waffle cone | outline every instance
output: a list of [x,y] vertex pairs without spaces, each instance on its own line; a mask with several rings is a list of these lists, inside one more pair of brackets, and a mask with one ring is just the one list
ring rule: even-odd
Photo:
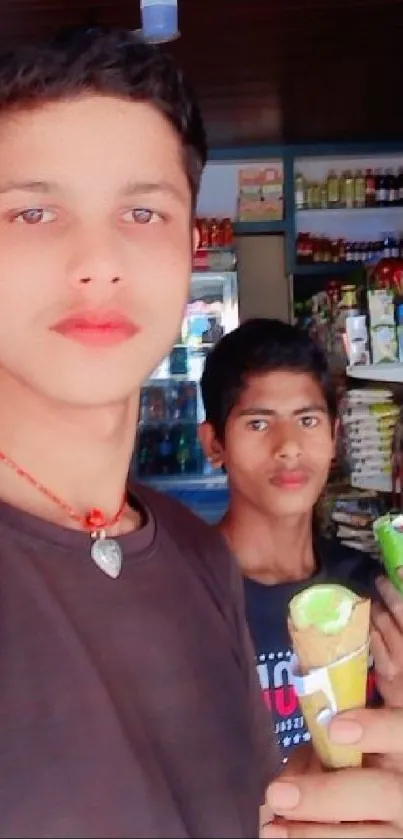
[[313,626],[303,630],[297,630],[290,617],[288,621],[288,627],[294,650],[298,657],[301,674],[308,673],[313,669],[331,664],[342,658],[351,654],[368,644],[370,605],[370,599],[358,599],[353,608],[349,623],[336,635],[325,635]]
[[[316,692],[299,695],[299,703],[312,739],[313,745],[316,753],[325,768],[332,769],[359,767],[362,763],[362,752],[357,746],[339,745],[333,743],[329,738],[327,725],[320,721],[320,715],[330,710],[329,721],[336,711],[329,708],[329,696],[324,692],[318,689]],[[368,647],[365,646],[347,658],[341,660],[326,668],[330,686],[337,712],[347,711],[365,706],[366,696],[368,657]]]
[[323,671],[332,699],[326,690],[319,688],[312,690],[301,689],[301,680],[296,680],[295,685],[300,684],[300,689],[296,688],[301,709],[312,738],[313,747],[325,768],[334,769],[362,766],[362,751],[355,746],[336,745],[329,739],[327,726],[323,721],[323,714],[328,722],[335,713],[365,707],[367,679],[370,600],[358,599],[354,607],[348,625],[336,635],[326,636],[312,626],[299,632],[289,618],[289,629],[298,663],[298,675],[304,677]]

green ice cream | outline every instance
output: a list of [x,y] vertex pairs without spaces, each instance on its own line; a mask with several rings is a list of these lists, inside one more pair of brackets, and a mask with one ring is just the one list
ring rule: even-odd
[[358,599],[356,594],[343,586],[335,584],[319,584],[310,587],[293,598],[290,603],[290,615],[293,625],[298,631],[302,631],[310,627],[314,627],[324,635],[336,635],[346,627],[350,619],[354,606]]
[[374,521],[373,528],[376,539],[379,545],[382,559],[388,576],[398,591],[403,594],[403,578],[399,574],[399,568],[403,573],[403,515],[386,515]]

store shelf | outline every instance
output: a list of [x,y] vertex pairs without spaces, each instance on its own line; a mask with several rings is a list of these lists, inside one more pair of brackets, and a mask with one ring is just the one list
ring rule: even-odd
[[179,489],[184,491],[209,490],[214,490],[225,489],[227,486],[227,476],[220,471],[209,474],[199,474],[195,475],[184,473],[176,475],[165,476],[139,477],[135,478],[141,483],[147,485],[151,485],[153,488],[163,492],[169,489]]
[[391,476],[381,474],[373,477],[353,477],[351,481],[351,485],[353,488],[378,492],[392,493],[392,481]]
[[311,276],[320,275],[345,276],[355,272],[364,270],[364,263],[354,262],[356,263],[317,263],[296,265],[291,273],[292,273],[296,276]]
[[317,215],[321,214],[326,215],[337,215],[342,214],[346,217],[356,217],[361,214],[369,215],[391,213],[403,215],[403,206],[399,205],[392,205],[388,206],[364,207],[359,208],[333,207],[297,209],[296,213],[299,218],[303,216],[309,217],[312,215]]
[[347,374],[350,378],[382,382],[399,383],[403,383],[403,363],[392,363],[362,365],[358,365],[347,368]]
[[234,224],[234,232],[236,236],[247,235],[257,235],[279,233],[284,233],[286,226],[284,220],[274,220],[272,221],[236,221]]

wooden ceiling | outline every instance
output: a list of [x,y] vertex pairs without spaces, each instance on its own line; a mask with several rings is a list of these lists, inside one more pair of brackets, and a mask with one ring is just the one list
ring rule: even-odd
[[[403,0],[236,0],[179,0],[181,39],[170,47],[188,72],[198,93],[207,125],[210,143],[216,147],[266,143],[292,143],[375,140],[403,140],[402,84],[403,80]],[[0,0],[1,39],[6,42],[16,37],[28,39],[49,35],[62,26],[84,23],[116,24],[136,28],[139,24],[139,0]]]

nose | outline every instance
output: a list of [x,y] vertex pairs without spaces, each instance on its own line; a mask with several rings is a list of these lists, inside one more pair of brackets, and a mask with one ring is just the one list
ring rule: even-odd
[[280,462],[285,462],[298,460],[302,453],[302,448],[300,442],[298,430],[293,423],[284,422],[278,425],[275,438],[273,442],[273,449],[274,457]]
[[98,232],[83,232],[74,240],[68,260],[67,273],[68,284],[74,289],[88,287],[89,292],[101,294],[117,284],[121,284],[127,275],[122,252],[122,242],[119,248],[108,234]]

